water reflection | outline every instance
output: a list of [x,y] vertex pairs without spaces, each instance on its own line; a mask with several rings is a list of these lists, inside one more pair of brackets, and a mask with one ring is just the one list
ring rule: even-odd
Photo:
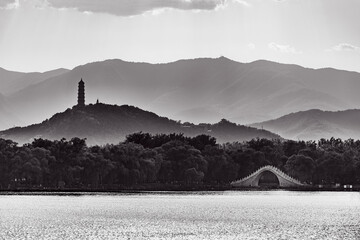
[[236,192],[228,191],[226,192],[181,192],[173,193],[165,192],[133,194],[109,194],[70,196],[0,196],[0,239],[360,239],[360,194],[353,192],[310,192],[262,191]]

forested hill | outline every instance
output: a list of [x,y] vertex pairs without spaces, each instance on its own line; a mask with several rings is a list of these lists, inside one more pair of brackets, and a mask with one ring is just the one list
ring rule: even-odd
[[69,139],[75,137],[86,138],[89,145],[99,145],[109,143],[118,143],[124,140],[127,135],[141,131],[153,134],[164,133],[183,133],[187,136],[195,136],[201,134],[206,134],[215,137],[219,143],[250,140],[257,137],[262,138],[275,139],[280,137],[268,131],[249,127],[241,126],[223,119],[219,123],[213,124],[201,124],[197,125],[189,123],[181,123],[132,106],[125,105],[121,106],[114,105],[100,104],[91,104],[81,108],[76,107],[57,114],[39,124],[36,124],[25,127],[16,127],[0,132],[0,138],[10,139],[21,144],[30,142],[35,138],[42,138],[52,140],[64,138]]

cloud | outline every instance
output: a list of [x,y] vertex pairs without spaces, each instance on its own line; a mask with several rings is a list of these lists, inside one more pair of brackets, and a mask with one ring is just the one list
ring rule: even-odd
[[11,4],[15,2],[15,0],[0,0],[0,7],[4,8],[5,7],[9,4]]
[[251,5],[246,1],[244,0],[232,0],[233,2],[241,4],[248,7]]
[[337,45],[332,47],[333,48],[328,49],[328,51],[355,51],[360,50],[360,47],[358,46],[353,45],[348,43],[341,43]]
[[56,8],[65,9],[76,9],[81,12],[106,13],[114,15],[123,16],[128,16],[139,15],[144,13],[158,10],[167,8],[183,10],[215,10],[220,6],[225,4],[227,0],[47,0],[49,6]]
[[299,54],[303,53],[302,52],[295,49],[295,48],[288,45],[283,45],[272,42],[268,44],[268,46],[270,49],[284,53]]
[[14,9],[19,7],[19,0],[0,0],[0,9]]

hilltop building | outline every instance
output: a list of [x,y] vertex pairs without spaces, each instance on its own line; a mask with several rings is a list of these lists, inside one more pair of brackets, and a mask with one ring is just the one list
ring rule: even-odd
[[85,105],[85,85],[82,79],[81,80],[78,84],[78,100],[77,107],[84,107]]

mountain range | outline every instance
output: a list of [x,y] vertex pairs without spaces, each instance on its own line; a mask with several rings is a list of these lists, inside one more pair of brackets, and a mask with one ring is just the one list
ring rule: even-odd
[[145,111],[136,107],[125,105],[121,106],[98,103],[80,107],[76,106],[63,112],[57,114],[39,124],[36,124],[25,127],[17,127],[4,131],[0,131],[0,138],[10,139],[21,144],[30,142],[35,138],[43,138],[53,140],[64,138],[69,139],[75,137],[86,138],[89,145],[101,145],[109,143],[118,143],[125,140],[125,137],[129,134],[142,131],[143,132],[155,134],[163,133],[167,134],[172,133],[182,133],[187,136],[196,136],[202,134],[210,135],[216,138],[219,143],[250,140],[257,137],[272,139],[280,138],[279,136],[270,132],[250,127],[242,126],[232,123],[224,119],[215,124],[201,124],[197,125],[189,123],[181,123],[178,121],[171,120],[165,117],[161,117],[151,112]]
[[[25,126],[38,123],[76,104],[77,84],[81,77],[85,83],[87,104],[95,103],[97,99],[104,103],[121,105],[128,104],[174,119],[196,123],[215,123],[224,118],[236,123],[264,128],[277,133],[286,138],[303,139],[331,136],[348,138],[356,135],[357,129],[356,124],[346,125],[345,120],[332,122],[326,121],[328,116],[321,114],[316,118],[317,110],[307,111],[311,109],[320,109],[330,114],[329,111],[338,111],[336,119],[344,119],[355,117],[344,110],[358,108],[360,104],[360,73],[327,68],[321,69],[312,69],[290,64],[283,64],[262,60],[249,63],[240,63],[223,57],[213,59],[207,58],[184,60],[163,64],[135,63],[115,59],[90,63],[76,67],[72,70],[60,69],[42,73],[22,73],[0,69],[0,130],[16,126]],[[291,118],[283,128],[277,123]]]
[[318,140],[322,138],[328,139],[332,137],[346,139],[352,138],[353,139],[360,139],[360,110],[358,109],[332,112],[330,111],[324,111],[316,109],[298,112],[289,114],[274,120],[253,124],[250,126],[266,129],[279,134],[286,139],[301,140]]
[[[31,121],[28,121],[26,116],[16,113],[24,110],[24,107],[20,105],[17,107],[17,111],[14,110],[10,101],[12,100],[11,96],[17,92],[25,89],[30,88],[36,84],[46,80],[53,77],[66,73],[71,70],[63,69],[58,69],[42,73],[37,72],[25,73],[10,71],[0,68],[0,129],[4,129],[10,127],[18,125],[25,125],[31,123]],[[25,106],[25,102],[32,102],[33,99],[22,99]],[[35,121],[41,121],[40,118]],[[36,109],[36,106],[33,107]]]
[[295,65],[283,64],[261,60],[249,63],[241,63],[233,61],[224,57],[214,59],[206,58],[187,60],[180,60],[175,62],[164,64],[132,63],[116,59],[82,65],[70,70],[62,69],[44,73],[19,73],[2,70],[0,74],[0,89],[5,99],[2,103],[9,113],[15,116],[20,121],[7,124],[1,124],[0,129],[4,129],[15,125],[23,126],[39,122],[75,104],[77,91],[77,83],[82,77],[85,82],[87,103],[94,103],[98,98],[102,102],[121,105],[128,104],[142,108],[173,119],[187,121],[196,123],[207,122],[215,123],[224,118],[236,123],[247,124],[277,118],[289,113],[311,109],[320,109],[330,111],[334,111],[357,108],[360,104],[360,95],[358,91],[360,87],[360,73],[331,69],[310,69]]

